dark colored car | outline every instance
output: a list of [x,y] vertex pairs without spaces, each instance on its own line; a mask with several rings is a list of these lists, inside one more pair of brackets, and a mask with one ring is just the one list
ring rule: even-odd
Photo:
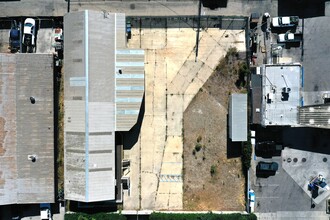
[[11,52],[17,52],[20,48],[20,31],[16,28],[12,28],[10,31],[9,41],[10,45],[10,48]]
[[278,169],[278,163],[274,162],[266,162],[260,161],[262,162],[259,162],[256,168],[257,176],[263,176],[267,175],[268,176],[275,175],[275,174]]
[[257,142],[255,146],[255,152],[256,156],[258,156],[266,158],[270,158],[273,156],[280,156],[282,151],[283,147],[281,144],[277,144],[273,141],[264,141],[262,142]]

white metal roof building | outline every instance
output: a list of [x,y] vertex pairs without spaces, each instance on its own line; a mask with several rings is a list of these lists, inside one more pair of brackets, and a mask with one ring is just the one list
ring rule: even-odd
[[136,124],[144,92],[144,51],[125,49],[126,45],[125,14],[120,14],[90,11],[81,11],[67,14],[64,18],[64,103],[65,108],[64,125],[65,171],[65,199],[86,202],[91,202],[111,200],[115,200],[115,189],[116,185],[115,170],[115,131],[128,131]]
[[230,98],[229,107],[229,135],[230,139],[234,142],[239,141],[247,141],[247,130],[248,126],[247,121],[247,94],[232,94]]
[[54,74],[53,65],[53,54],[0,54],[0,165],[0,205],[15,204],[38,203],[53,203],[55,194],[54,185],[54,132],[53,78]]

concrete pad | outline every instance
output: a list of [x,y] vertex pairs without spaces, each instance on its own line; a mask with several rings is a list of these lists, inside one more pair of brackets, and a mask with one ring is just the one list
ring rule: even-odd
[[167,127],[168,125],[167,131],[167,135],[171,136],[182,135],[182,121],[183,113],[182,109],[183,97],[182,95],[177,95],[173,94],[175,95],[168,95],[167,98]]
[[155,199],[157,191],[158,179],[158,177],[153,173],[147,173],[142,171],[143,175],[141,175],[141,209],[153,209],[155,206]]
[[152,28],[154,29],[142,29],[140,33],[141,33],[141,48],[144,49],[161,49],[165,47],[166,45],[166,29],[156,29]]
[[[183,193],[182,189],[182,185],[181,183],[169,182],[161,182],[159,185],[159,190],[157,195],[156,204],[156,208],[157,206],[159,210],[161,206],[163,210],[164,209],[169,210],[181,210],[182,208],[182,193]],[[165,206],[164,208],[164,204],[166,204]]]
[[184,110],[187,109],[187,108],[189,105],[191,101],[195,96],[194,94],[187,94],[187,92],[184,96],[183,104],[183,108]]
[[[330,159],[329,155],[312,152],[309,152],[295,149],[285,148],[282,152],[282,160],[283,158],[282,166],[284,170],[285,170],[310,198],[312,197],[311,193],[308,189],[308,182],[313,178],[321,174],[323,175],[325,179],[329,178],[328,170],[328,166],[327,162],[323,162],[323,158],[327,158]],[[318,204],[325,199],[330,195],[330,191],[325,192],[324,190],[320,189],[319,192],[319,196],[314,199],[314,203]],[[305,157],[306,162],[301,161]],[[288,162],[289,157],[291,160],[291,162]],[[295,157],[297,160],[297,162],[294,162]],[[329,182],[326,183],[329,184]]]
[[55,52],[55,51],[51,44],[52,44],[52,33],[53,29],[51,28],[43,28],[38,30],[36,43],[37,45],[36,49],[36,53],[51,53]]
[[196,32],[192,28],[176,29],[178,28],[160,29],[139,29],[139,31],[132,29],[132,38],[128,44],[129,47],[141,48],[145,48],[145,114],[141,129],[140,145],[140,180],[137,175],[132,175],[132,183],[139,182],[140,192],[139,199],[124,197],[130,200],[124,203],[124,209],[131,209],[136,207],[133,202],[139,201],[140,205],[140,209],[148,209],[157,210],[161,209],[172,210],[179,210],[183,207],[182,201],[183,195],[182,184],[182,158],[183,146],[182,127],[183,113],[190,102],[212,73],[219,60],[225,53],[225,48],[230,48],[226,38],[222,39],[219,35],[225,33],[216,29],[209,30],[209,33],[201,32],[201,36],[205,35],[200,44],[200,53],[204,60],[198,60],[195,63],[195,42]]
[[279,57],[278,61],[279,59],[278,63],[283,64],[288,63],[292,63],[292,57]]

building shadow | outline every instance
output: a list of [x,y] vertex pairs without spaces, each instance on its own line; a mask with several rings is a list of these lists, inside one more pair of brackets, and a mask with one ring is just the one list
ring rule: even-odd
[[289,146],[290,148],[305,151],[317,153],[328,154],[330,154],[330,129],[310,128],[304,127],[306,128],[295,128],[285,127],[287,128],[283,128],[283,145],[285,146]]
[[84,203],[85,202],[70,201],[69,208],[70,211],[76,212],[80,212],[88,214],[93,214],[101,212],[113,212],[117,211],[117,205],[115,202],[111,201],[94,202]]
[[256,170],[256,177],[261,178],[267,178],[271,176],[273,176],[277,173],[275,171],[273,172],[266,172],[268,173],[265,172]]
[[135,125],[128,131],[124,132],[119,132],[117,133],[121,134],[123,148],[124,150],[128,150],[132,148],[137,142],[139,138],[142,124],[144,116],[145,110],[145,95],[144,93],[137,121]]
[[278,0],[278,15],[281,16],[298,16],[301,18],[309,18],[313,17],[324,16],[325,14],[325,0]]
[[227,157],[228,159],[233,158],[237,158],[242,156],[242,142],[234,142],[230,139],[229,134],[229,116],[227,113],[227,140],[226,145]]
[[126,20],[130,22],[132,28],[143,29],[169,29],[173,28],[180,29],[186,29],[184,28],[192,29],[196,31],[200,28],[200,30],[205,30],[211,28],[223,29],[236,30],[244,30],[247,24],[248,18],[240,16],[232,17],[234,16],[200,16],[200,19],[197,15],[195,16],[185,16],[149,17],[143,16],[127,17]]
[[212,0],[200,0],[202,3],[203,7],[210,8],[208,9],[214,10],[218,8],[226,8],[227,6],[227,4],[228,0],[216,0],[218,1]]
[[241,157],[242,153],[242,142],[232,142],[230,138],[228,136],[227,141],[227,157],[228,159],[232,158],[236,158]]

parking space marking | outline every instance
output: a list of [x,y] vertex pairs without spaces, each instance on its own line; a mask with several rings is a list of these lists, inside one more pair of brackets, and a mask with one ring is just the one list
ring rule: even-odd
[[275,197],[269,196],[271,197],[256,197],[257,200],[258,198],[261,199],[277,199],[281,197]]
[[276,187],[280,185],[281,184],[263,184],[265,185],[261,184],[257,184],[254,186],[259,187]]

